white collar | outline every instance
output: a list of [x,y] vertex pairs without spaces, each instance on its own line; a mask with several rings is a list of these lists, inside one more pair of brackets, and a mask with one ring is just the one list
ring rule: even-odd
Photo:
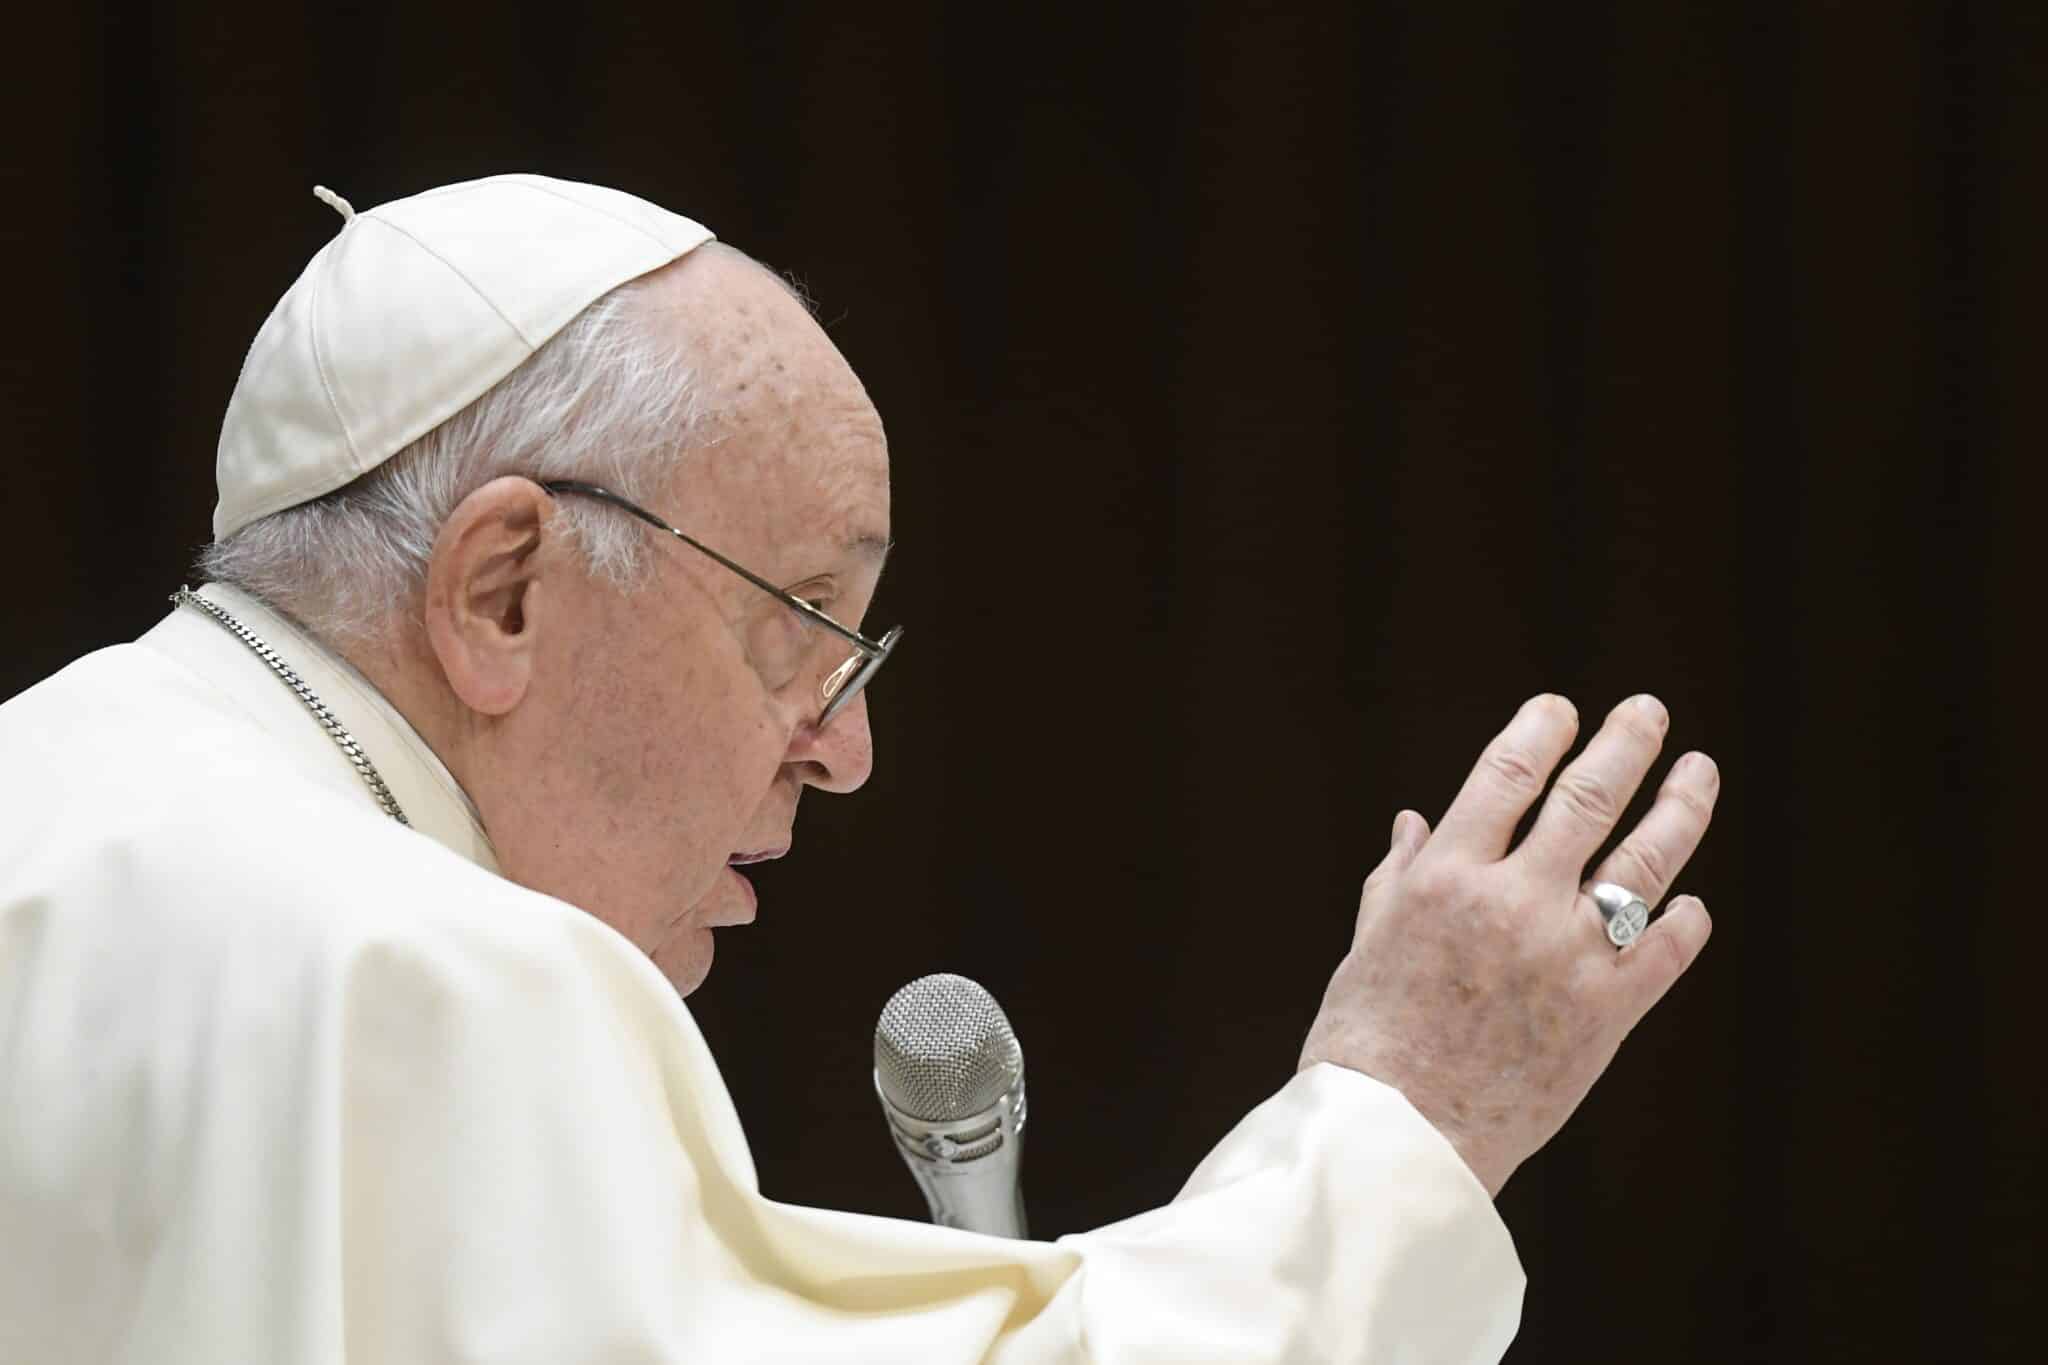
[[[441,760],[406,719],[361,672],[286,617],[229,585],[214,583],[201,588],[197,594],[228,611],[288,663],[349,732],[374,765],[414,829],[488,871],[499,873],[494,851],[474,805]],[[365,801],[374,800],[359,774],[302,701],[246,646],[199,610],[181,607],[143,638],[208,677],[327,778],[344,784]]]

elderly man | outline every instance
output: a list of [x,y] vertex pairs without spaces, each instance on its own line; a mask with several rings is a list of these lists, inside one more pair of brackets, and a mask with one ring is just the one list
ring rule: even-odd
[[1203,1361],[1496,1358],[1513,1334],[1523,1281],[1490,1197],[1575,1108],[1629,1029],[1700,951],[1709,919],[1688,897],[1642,928],[1707,827],[1717,778],[1703,755],[1675,764],[1649,814],[1581,889],[1588,862],[1655,761],[1667,722],[1653,698],[1624,702],[1543,795],[1577,733],[1569,703],[1539,696],[1507,723],[1435,830],[1402,814],[1290,1083],[1238,1125],[1166,1208],[1050,1244],[780,1205],[760,1196],[733,1107],[681,1000],[711,967],[714,929],[754,916],[743,864],[786,851],[804,790],[855,791],[872,764],[863,690],[896,641],[861,626],[890,542],[883,426],[850,368],[779,280],[690,221],[611,190],[515,175],[442,189],[353,215],[309,266],[256,337],[223,425],[210,579],[139,641],[90,655],[0,709],[0,1359],[27,1361]]

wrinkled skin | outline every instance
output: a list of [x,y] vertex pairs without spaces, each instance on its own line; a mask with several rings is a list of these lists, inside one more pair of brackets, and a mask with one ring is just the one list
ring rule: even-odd
[[1395,1087],[1448,1138],[1490,1193],[1497,1193],[1520,1163],[1556,1133],[1607,1066],[1625,1035],[1697,957],[1712,927],[1698,899],[1677,897],[1633,946],[1618,952],[1607,940],[1600,913],[1580,888],[1582,879],[1620,883],[1656,906],[1705,833],[1720,783],[1714,763],[1703,754],[1689,754],[1676,763],[1642,822],[1589,877],[1583,871],[1654,764],[1669,720],[1661,703],[1645,696],[1618,705],[1584,752],[1561,772],[1525,841],[1509,850],[1516,823],[1538,797],[1578,732],[1576,711],[1561,697],[1540,696],[1529,701],[1486,750],[1434,834],[1412,810],[1397,816],[1390,851],[1365,882],[1352,946],[1333,976],[1301,1055],[1302,1067],[1326,1061],[1353,1068]]

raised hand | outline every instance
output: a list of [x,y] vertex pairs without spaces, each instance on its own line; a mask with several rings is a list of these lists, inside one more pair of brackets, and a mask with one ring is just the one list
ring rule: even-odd
[[1484,752],[1433,835],[1421,815],[1404,810],[1396,817],[1390,851],[1365,882],[1351,948],[1334,974],[1303,1050],[1301,1067],[1325,1061],[1357,1069],[1398,1089],[1448,1138],[1491,1193],[1563,1124],[1613,1057],[1623,1037],[1694,961],[1710,933],[1709,914],[1697,898],[1678,896],[1632,946],[1617,952],[1582,881],[1617,882],[1655,907],[1696,848],[1711,820],[1720,775],[1708,756],[1690,752],[1672,766],[1649,813],[1589,878],[1585,865],[1606,839],[1661,750],[1669,716],[1657,699],[1641,695],[1617,706],[1582,754],[1560,772],[1525,840],[1509,849],[1516,826],[1578,734],[1577,712],[1565,698],[1545,694],[1528,701]]

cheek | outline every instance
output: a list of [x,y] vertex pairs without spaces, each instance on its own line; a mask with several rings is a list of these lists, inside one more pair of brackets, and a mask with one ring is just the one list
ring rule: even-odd
[[634,676],[621,674],[583,700],[586,728],[603,732],[591,740],[590,782],[607,817],[637,858],[663,863],[671,885],[678,876],[700,885],[717,873],[778,773],[787,744],[752,672],[716,658],[698,666],[656,667]]

